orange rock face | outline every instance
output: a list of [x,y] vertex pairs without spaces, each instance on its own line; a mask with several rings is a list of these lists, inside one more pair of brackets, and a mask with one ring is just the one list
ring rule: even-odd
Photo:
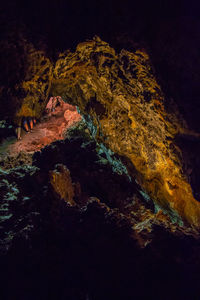
[[[133,53],[123,50],[118,54],[106,43],[97,37],[92,40],[78,45],[75,53],[69,53],[60,57],[55,66],[51,92],[55,95],[59,94],[65,99],[78,106],[82,113],[91,116],[93,124],[97,128],[96,139],[104,144],[114,152],[119,154],[131,163],[134,168],[129,168],[137,181],[158,206],[170,215],[173,221],[184,222],[196,227],[200,227],[200,204],[193,196],[192,189],[182,168],[182,153],[174,141],[177,134],[184,134],[188,132],[187,126],[175,107],[173,113],[168,113],[165,108],[165,99],[161,89],[154,75],[148,54],[143,50],[138,50]],[[191,136],[197,133],[190,132]]]
[[[185,122],[174,105],[173,112],[168,113],[165,108],[166,99],[157,81],[148,55],[145,50],[141,49],[130,52],[123,49],[118,53],[106,43],[96,36],[93,40],[79,44],[74,53],[69,52],[61,53],[54,67],[49,60],[45,58],[44,54],[31,48],[27,52],[27,74],[19,86],[24,92],[24,97],[21,101],[15,116],[17,124],[21,117],[28,116],[34,117],[40,116],[47,103],[49,94],[53,97],[61,96],[66,102],[77,105],[83,115],[90,116],[89,127],[93,126],[96,140],[105,145],[114,152],[123,157],[128,166],[129,171],[157,206],[170,215],[174,222],[185,223],[200,228],[200,203],[194,198],[193,193],[188,177],[188,173],[184,175],[182,152],[175,142],[176,135],[182,134],[200,138],[199,132],[190,132]],[[71,126],[75,120],[71,112],[66,109],[63,113],[61,122],[54,127],[55,123],[49,124],[47,128],[43,130],[39,139],[34,140],[32,144],[37,145],[38,149],[51,141],[63,138],[65,126]],[[23,148],[23,143],[18,142],[19,147]],[[56,121],[54,110],[51,114]],[[169,107],[173,107],[172,102]]]
[[70,127],[74,125],[81,120],[81,117],[74,106],[68,104],[63,102],[62,106],[56,107],[54,111],[45,116],[40,122],[36,123],[31,132],[27,133],[23,132],[22,135],[22,139],[16,142],[9,147],[8,151],[12,153],[17,153],[21,151],[28,152],[32,152],[37,151],[49,144],[57,140],[64,139],[65,134]]

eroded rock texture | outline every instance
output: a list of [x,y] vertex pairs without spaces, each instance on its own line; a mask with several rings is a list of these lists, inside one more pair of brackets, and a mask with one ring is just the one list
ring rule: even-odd
[[78,106],[81,112],[92,117],[91,121],[97,129],[96,136],[97,140],[102,142],[114,152],[120,155],[134,167],[130,170],[136,177],[137,181],[155,202],[170,214],[172,218],[183,221],[195,226],[200,227],[200,204],[194,199],[191,186],[182,170],[182,152],[174,142],[175,135],[182,134],[196,135],[187,130],[187,126],[175,112],[170,114],[166,112],[164,104],[164,96],[157,82],[147,53],[143,50],[137,50],[133,53],[123,50],[119,54],[106,43],[96,37],[92,40],[79,44],[75,53],[68,52],[61,54],[55,65],[51,91],[52,95],[60,95],[65,100]]
[[[52,64],[43,50],[36,49],[20,32],[14,32],[5,34],[4,39],[2,39],[0,44],[2,61],[1,62],[1,66],[4,70],[4,74],[1,75],[0,93],[1,103],[1,110],[0,114],[1,118],[11,118],[16,127],[20,125],[23,117],[33,117],[40,118],[43,110],[44,110],[49,92],[52,75]],[[6,53],[7,58],[3,60],[4,53]]]
[[[60,54],[54,67],[43,51],[38,51],[21,36],[18,43],[17,50],[22,58],[21,78],[18,73],[15,81],[5,83],[1,90],[3,96],[1,101],[6,101],[5,95],[9,96],[15,108],[10,114],[16,125],[20,124],[23,117],[34,116],[40,119],[49,96],[60,96],[66,101],[77,106],[83,115],[93,135],[99,143],[103,144],[114,152],[121,156],[130,173],[154,202],[171,216],[172,220],[180,223],[184,222],[196,227],[200,227],[200,211],[198,182],[196,172],[191,171],[190,162],[193,158],[182,150],[180,138],[193,139],[199,141],[199,134],[188,130],[183,118],[181,118],[175,105],[171,102],[170,106],[174,106],[170,113],[165,110],[165,105],[168,100],[164,96],[154,74],[148,54],[142,49],[131,52],[124,50],[117,54],[114,49],[97,37],[92,40],[79,44],[75,52],[66,51]],[[13,43],[7,47],[13,51]],[[11,83],[12,89],[6,87]]]
[[51,63],[49,59],[45,57],[45,55],[42,51],[38,51],[33,48],[28,50],[27,57],[27,66],[26,75],[24,79],[21,83],[18,88],[20,88],[24,94],[21,104],[18,111],[16,113],[16,119],[25,116],[33,116],[39,119],[41,116],[41,114],[45,107],[49,92],[51,79],[52,67]]
[[[160,212],[154,213],[149,204],[143,201],[138,185],[131,181],[127,174],[121,170],[118,156],[109,154],[105,147],[98,145],[82,126],[81,130],[76,128],[76,135],[71,135],[68,140],[55,142],[33,156],[33,166],[23,166],[4,171],[0,170],[0,192],[2,196],[0,211],[0,259],[2,278],[0,282],[1,290],[1,296],[5,299],[46,299],[53,298],[77,300],[87,299],[104,300],[116,299],[120,300],[127,299],[186,299],[195,298],[198,294],[198,272],[200,263],[199,252],[199,242],[191,230],[172,224],[169,218]],[[163,294],[166,283],[168,287]],[[109,160],[104,157],[110,155]]]

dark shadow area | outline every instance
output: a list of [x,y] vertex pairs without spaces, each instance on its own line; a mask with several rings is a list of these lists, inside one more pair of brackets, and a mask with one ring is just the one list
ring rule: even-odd
[[182,152],[183,171],[186,175],[191,186],[193,191],[193,194],[196,200],[200,201],[200,155],[199,157],[200,149],[200,138],[198,137],[193,137],[185,135],[178,135],[175,140],[177,145],[181,148]]
[[[126,197],[138,193],[135,187],[122,176],[113,173],[111,166],[104,167],[96,161],[95,152],[93,143],[84,144],[79,137],[64,146],[64,142],[57,142],[47,147],[43,153],[35,155],[33,167],[19,167],[6,172],[1,172],[0,177],[2,183],[1,190],[4,201],[8,206],[7,218],[1,224],[0,232],[1,236],[1,295],[2,299],[34,300],[38,299],[103,300],[156,299],[169,300],[179,300],[198,299],[199,291],[199,241],[191,237],[170,230],[158,224],[152,224],[151,230],[142,234],[132,229],[135,216],[132,221],[118,210],[117,197],[123,207]],[[80,182],[81,193],[76,194],[76,202],[82,204],[71,207],[63,200],[59,200],[51,190],[48,178],[48,170],[55,168],[55,163],[66,163],[69,168],[74,183]],[[143,249],[140,245],[140,239],[146,240],[149,244]],[[13,187],[13,198],[9,198],[7,192]],[[101,203],[93,197],[101,197]],[[84,168],[87,159],[88,169]],[[98,181],[98,190],[96,185]],[[140,208],[138,212],[141,215]]]

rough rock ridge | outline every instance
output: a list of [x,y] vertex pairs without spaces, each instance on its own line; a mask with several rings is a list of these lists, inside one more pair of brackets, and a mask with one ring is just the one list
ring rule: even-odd
[[[191,169],[185,160],[186,155],[182,149],[181,143],[177,143],[178,137],[197,140],[196,146],[200,137],[199,133],[189,131],[186,125],[174,104],[174,112],[168,113],[164,107],[167,102],[157,81],[148,55],[145,50],[141,49],[130,52],[123,49],[119,54],[105,42],[97,37],[93,39],[79,44],[74,53],[67,51],[59,55],[55,65],[46,57],[44,52],[36,49],[24,39],[20,38],[17,48],[23,63],[21,74],[17,74],[17,81],[4,83],[0,90],[3,102],[9,96],[15,109],[10,112],[15,123],[19,125],[23,116],[35,116],[40,119],[49,96],[61,96],[65,101],[77,106],[85,118],[95,139],[120,156],[131,174],[141,186],[146,194],[160,207],[170,215],[172,220],[180,223],[184,222],[196,227],[200,227],[200,212],[198,180],[192,179],[199,176],[195,172],[191,175]],[[7,85],[13,85],[11,89]]]
[[156,80],[148,54],[143,50],[137,50],[133,53],[123,50],[118,54],[106,43],[96,36],[93,40],[79,44],[74,53],[69,52],[61,54],[55,65],[51,90],[52,95],[61,95],[63,99],[78,106],[82,114],[91,116],[91,120],[96,128],[96,139],[101,141],[114,152],[122,156],[135,176],[137,181],[151,198],[161,207],[171,215],[172,219],[199,227],[200,223],[200,203],[194,199],[192,189],[182,168],[182,151],[174,142],[175,137],[180,134],[186,134],[199,137],[199,135],[188,131],[187,126],[181,119],[176,108],[170,115],[165,109],[165,99],[160,87]]
[[[0,258],[2,277],[0,282],[1,288],[1,294],[4,299],[12,299],[14,294],[16,299],[44,299],[55,298],[77,300],[88,299],[148,299],[186,299],[198,295],[198,272],[200,263],[199,252],[199,241],[192,231],[171,223],[170,219],[161,213],[155,213],[151,208],[150,203],[142,201],[142,197],[138,185],[133,183],[126,173],[121,173],[120,163],[116,166],[119,157],[113,154],[111,160],[106,159],[106,148],[99,149],[99,145],[83,130],[76,130],[76,135],[67,140],[55,142],[34,155],[33,166],[24,166],[5,171],[0,170],[0,192],[3,198],[1,202],[0,213],[0,250],[1,254]],[[168,288],[163,294],[163,289],[167,283]],[[187,281],[187,285],[182,284]]]

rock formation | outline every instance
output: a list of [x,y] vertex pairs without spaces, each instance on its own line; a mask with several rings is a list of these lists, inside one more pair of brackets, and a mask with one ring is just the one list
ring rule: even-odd
[[62,200],[63,200],[72,205],[76,204],[75,203],[73,199],[74,197],[74,187],[73,187],[70,175],[70,173],[65,166],[61,165],[57,165],[55,170],[49,172],[50,180],[53,190],[54,193]]
[[[35,50],[33,46],[25,40],[20,40],[24,47],[23,70],[23,76],[14,86],[10,96],[15,109],[11,110],[12,120],[19,126],[22,118],[34,116],[40,118],[50,96],[60,96],[68,103],[76,105],[85,119],[92,134],[98,142],[103,144],[115,153],[121,156],[130,173],[148,196],[155,202],[156,207],[161,209],[170,215],[172,220],[181,224],[184,222],[198,228],[200,224],[200,205],[194,195],[198,197],[199,192],[196,182],[192,177],[188,167],[184,169],[184,160],[180,145],[177,141],[181,136],[199,140],[199,133],[193,132],[188,129],[175,104],[171,103],[174,107],[169,114],[165,108],[167,101],[157,81],[148,55],[145,50],[139,49],[132,52],[123,49],[120,53],[116,53],[114,49],[110,47],[108,43],[102,41],[98,36],[93,39],[79,44],[74,53],[67,51],[59,55],[54,67],[43,51]],[[2,89],[5,95],[6,84]],[[18,95],[16,91],[21,91]]]
[[[110,153],[103,145],[99,145],[90,137],[85,125],[80,125],[72,130],[65,141],[58,141],[46,147],[40,152],[34,153],[32,166],[19,166],[9,170],[0,170],[0,192],[2,197],[0,208],[0,259],[2,278],[0,282],[2,298],[7,299],[14,297],[22,299],[33,298],[43,299],[54,298],[83,299],[87,297],[94,299],[135,299],[159,298],[162,294],[162,300],[191,298],[198,296],[198,272],[200,264],[199,253],[199,242],[193,231],[185,227],[181,227],[171,223],[170,219],[161,212],[154,212],[151,202],[144,202],[140,187],[130,179],[123,168],[118,156]],[[163,295],[163,288],[167,282],[168,287]],[[187,281],[187,285],[182,284]]]
[[1,106],[2,108],[0,114],[2,119],[5,118],[11,118],[15,126],[21,126],[22,118],[25,117],[35,117],[39,119],[45,107],[48,97],[52,76],[52,64],[43,50],[34,49],[36,48],[20,34],[16,33],[16,37],[13,32],[13,36],[4,37],[8,40],[1,41],[1,53],[8,53],[9,61],[4,63],[6,63],[4,76],[1,81],[0,95],[1,97]]
[[102,142],[114,152],[131,162],[134,167],[133,173],[137,181],[154,201],[159,206],[170,214],[175,221],[183,221],[195,226],[200,227],[200,203],[194,199],[191,186],[188,182],[186,174],[183,174],[182,166],[181,151],[175,143],[174,138],[179,134],[189,134],[194,137],[196,133],[188,132],[186,123],[179,117],[178,110],[170,114],[165,110],[165,100],[161,88],[157,82],[147,53],[143,50],[137,50],[133,53],[123,50],[119,54],[106,43],[96,37],[92,40],[82,43],[77,46],[75,53],[61,54],[55,66],[51,90],[52,95],[61,95],[63,99],[78,106],[82,114],[91,116],[92,121],[97,130],[96,136],[97,140]]
[[[17,0],[2,2],[0,13],[1,36],[0,41],[0,184],[0,264],[1,268],[0,293],[2,299],[39,300],[59,299],[78,300],[151,300],[188,300],[199,299],[200,243],[199,233],[200,225],[200,189],[199,74],[199,23],[198,9],[192,17],[192,2],[186,5],[186,1],[160,1],[154,6],[151,1],[130,1],[114,4],[107,1],[41,1],[23,1],[20,6]],[[16,133],[19,138],[21,133],[21,140],[16,141]]]

